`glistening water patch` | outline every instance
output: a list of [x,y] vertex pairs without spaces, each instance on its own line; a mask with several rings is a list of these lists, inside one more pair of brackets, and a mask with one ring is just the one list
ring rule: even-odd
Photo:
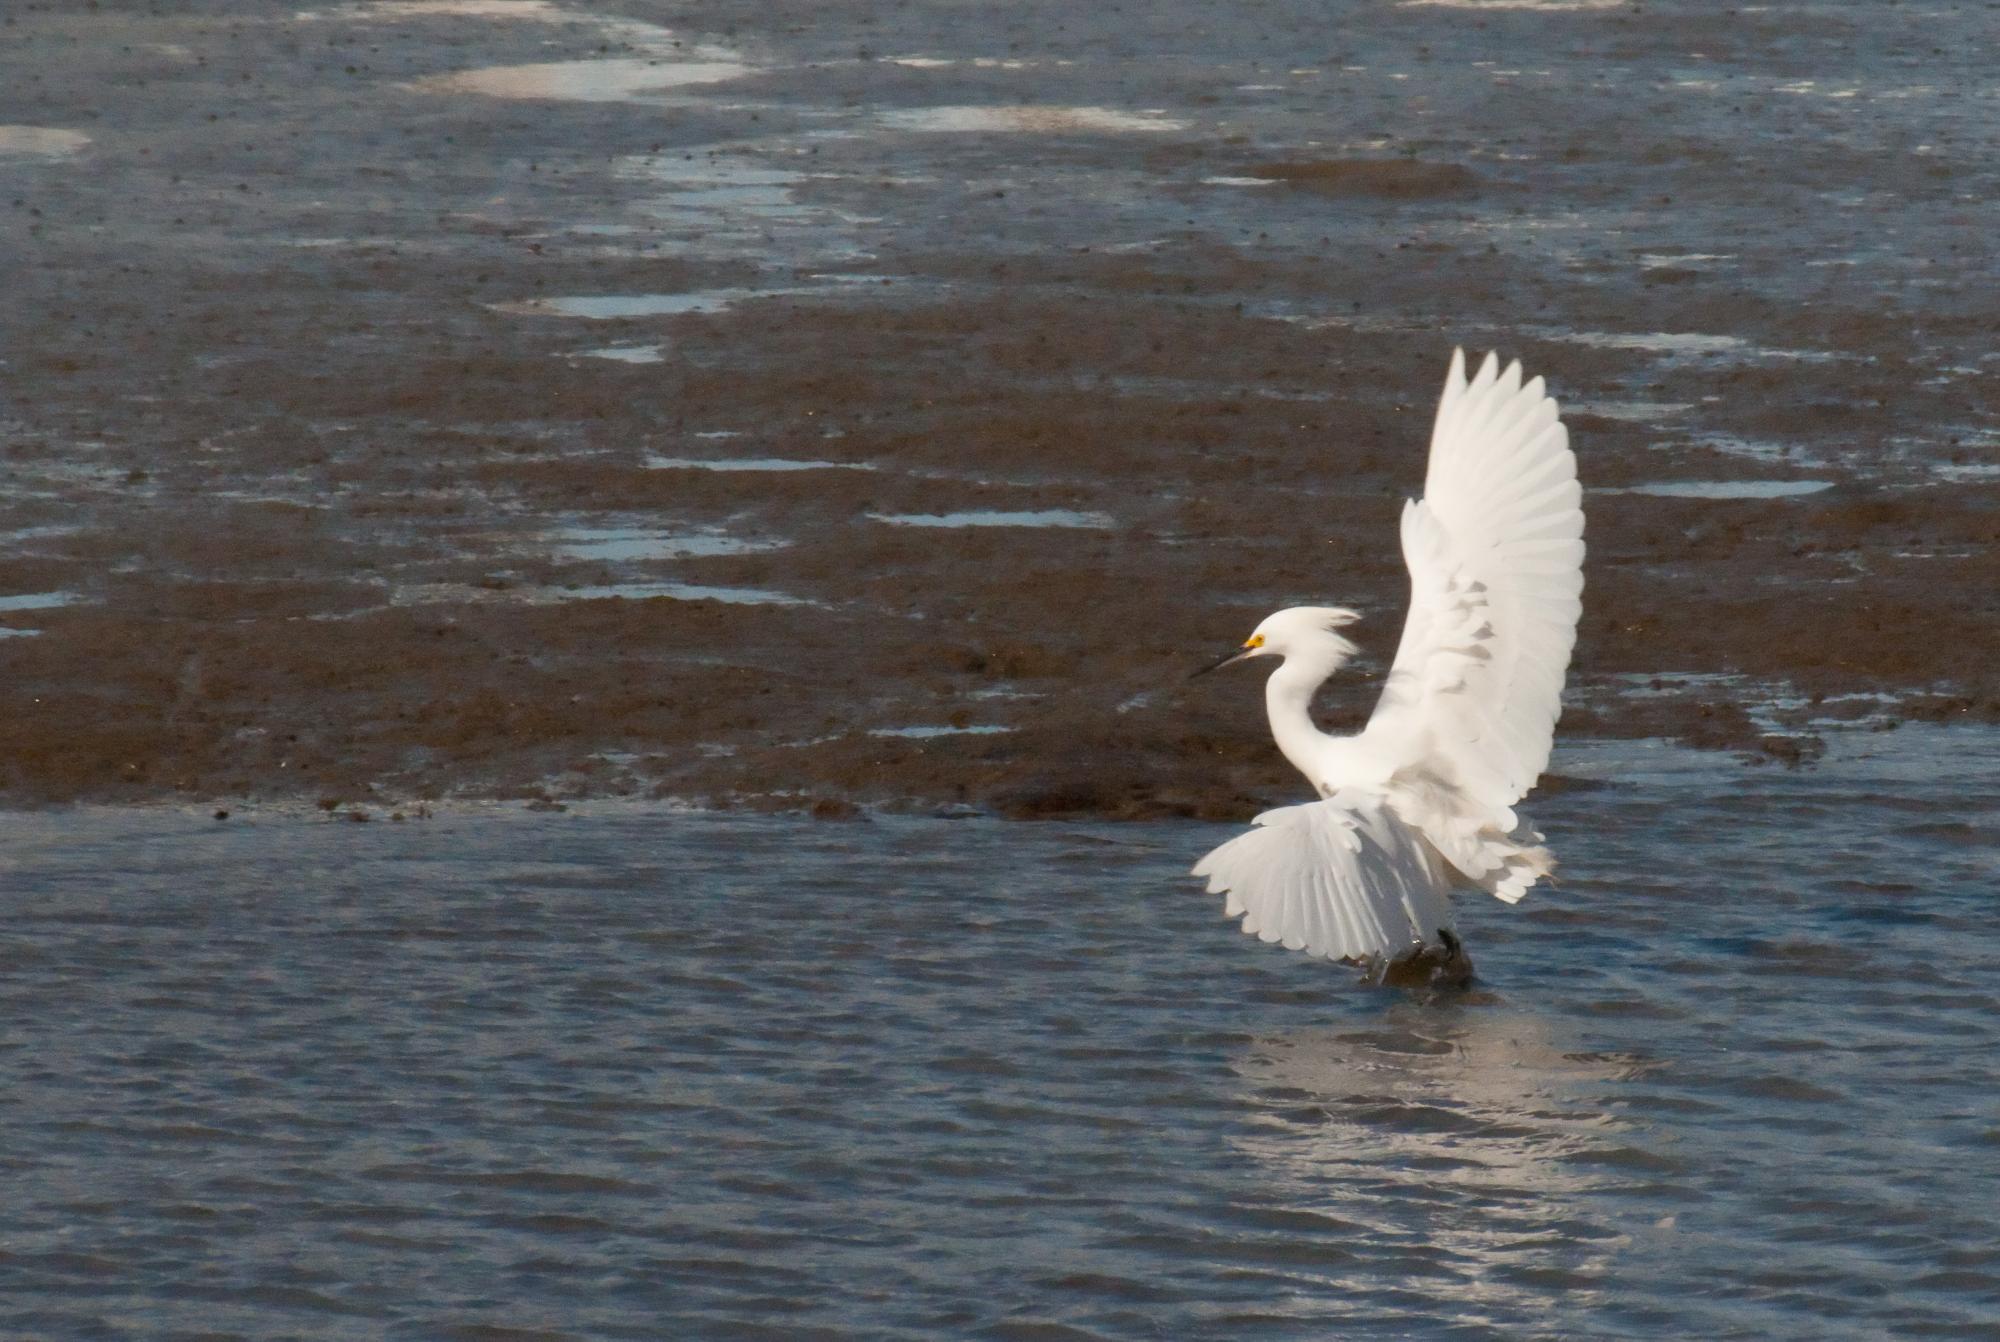
[[661,363],[664,358],[664,347],[659,344],[627,344],[599,347],[575,352],[575,357],[591,358],[636,365]]
[[[50,610],[78,603],[83,599],[79,593],[64,591],[49,591],[0,596],[0,615]],[[43,632],[38,628],[15,627],[0,627],[0,639],[38,636]]]
[[300,13],[299,18],[362,21],[472,18],[531,21],[590,32],[600,50],[615,42],[644,55],[494,66],[428,76],[410,85],[418,90],[442,93],[470,93],[506,99],[594,102],[661,102],[651,96],[680,88],[727,82],[751,72],[734,50],[684,42],[670,29],[644,21],[562,7],[542,0],[389,0],[385,3]]
[[599,600],[608,599],[645,600],[662,598],[684,601],[712,601],[724,604],[755,605],[812,605],[807,599],[768,589],[666,582],[632,582],[562,589],[543,589],[557,600]]
[[463,604],[478,605],[522,604],[536,606],[609,599],[705,601],[741,605],[818,605],[807,598],[765,588],[697,584],[660,580],[637,580],[626,582],[569,586],[532,585],[494,589],[462,583],[430,583],[399,586],[390,591],[389,604],[398,607]]
[[1612,10],[1626,7],[1627,0],[1400,0],[1400,8],[1441,8],[1476,12],[1499,11],[1567,12],[1586,12]]
[[[942,821],[881,813],[855,824],[587,800],[561,813],[439,805],[403,823],[335,824],[239,808],[45,808],[0,812],[8,904],[7,1246],[0,1258],[0,1335],[102,1337],[105,1318],[146,1318],[148,1335],[665,1338],[775,1335],[929,1341],[941,1335],[1325,1342],[1328,1338],[1987,1338],[2000,1281],[2000,1202],[1991,1193],[2000,974],[1989,936],[2000,733],[1909,728],[1845,737],[1818,768],[1776,771],[1643,741],[1557,751],[1556,770],[1589,784],[1535,800],[1533,819],[1562,842],[1566,880],[1515,908],[1467,895],[1464,932],[1485,981],[1448,995],[1361,990],[1343,968],[1280,953],[1238,934],[1185,870],[1231,824]],[[560,756],[622,772],[648,744]]]
[[640,525],[621,526],[575,526],[547,533],[544,538],[558,555],[570,558],[614,562],[631,562],[758,553],[784,548],[789,542],[780,539],[740,537],[718,530],[663,530]]
[[90,144],[90,137],[82,132],[68,129],[20,125],[0,125],[0,164],[10,160],[57,160],[75,156]]
[[872,520],[898,526],[928,528],[971,528],[994,527],[1105,529],[1114,526],[1114,520],[1106,513],[1058,509],[1021,511],[974,510],[939,514],[866,514]]
[[813,217],[814,211],[797,200],[792,189],[807,178],[805,174],[734,156],[688,152],[678,155],[649,155],[624,158],[613,167],[615,176],[659,191],[639,202],[637,207],[666,227],[707,228],[800,222]]
[[1727,356],[1740,360],[1824,363],[1845,357],[1833,352],[1761,345],[1736,335],[1698,332],[1615,332],[1539,327],[1521,327],[1521,334],[1598,349],[1654,354],[1671,360],[1712,359]]
[[612,172],[615,181],[640,193],[624,207],[648,220],[647,236],[679,255],[746,260],[773,274],[801,274],[815,267],[870,258],[856,229],[865,220],[848,211],[802,198],[801,188],[821,177],[840,182],[844,175],[808,172],[816,158],[782,142],[748,147],[732,144],[687,147],[672,151],[626,156],[613,161]]
[[1102,106],[981,106],[975,105],[896,109],[880,113],[880,120],[891,129],[919,132],[958,133],[996,132],[1057,134],[1068,133],[1151,133],[1186,129],[1187,123],[1156,111],[1128,111]]
[[777,473],[830,470],[873,471],[878,469],[873,463],[766,457],[729,459],[674,457],[649,454],[644,463],[647,469],[664,470],[699,470],[716,472]]
[[594,102],[647,102],[651,95],[674,89],[721,83],[751,74],[751,67],[735,61],[670,61],[653,58],[611,58],[490,67],[428,77],[412,85],[422,91],[445,93],[469,93],[507,99]]
[[1600,489],[1592,492],[1610,494],[1628,494],[1720,500],[1755,500],[1806,496],[1830,489],[1835,482],[1824,480],[1750,480],[1728,481],[1698,480],[1655,482],[1630,486]]
[[78,593],[63,591],[49,591],[0,596],[0,613],[49,609],[74,604],[82,599]]
[[1015,731],[1013,727],[998,725],[974,725],[964,726],[942,725],[917,725],[869,729],[868,735],[887,738],[924,739],[961,735],[995,735]]
[[795,288],[756,290],[741,288],[720,288],[680,293],[650,293],[560,296],[507,301],[487,304],[491,310],[511,315],[564,317],[603,320],[718,313],[748,299],[803,292]]
[[1694,408],[1693,402],[1653,401],[1614,399],[1580,400],[1568,405],[1572,411],[1622,421],[1644,423],[1670,419]]
[[549,0],[371,0],[364,4],[350,5],[327,11],[305,11],[296,16],[303,21],[336,18],[340,19],[385,21],[391,20],[462,17],[551,22],[577,19],[576,13],[562,10]]

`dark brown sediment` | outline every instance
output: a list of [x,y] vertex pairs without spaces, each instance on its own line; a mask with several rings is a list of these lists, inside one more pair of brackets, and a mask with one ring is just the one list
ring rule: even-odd
[[[1924,114],[1770,94],[1757,136],[1715,106],[1648,116],[1478,74],[1471,58],[1525,51],[1546,33],[1512,16],[1471,47],[1435,13],[1397,11],[1369,52],[1313,50],[1279,108],[1256,102],[1248,63],[1307,48],[1304,9],[1193,75],[1174,60],[1190,36],[1152,23],[1120,61],[1049,38],[1020,71],[969,63],[1025,39],[996,17],[949,70],[894,63],[851,16],[802,34],[766,8],[696,37],[741,48],[750,73],[664,104],[499,99],[422,87],[439,71],[596,55],[586,29],[439,17],[363,24],[332,5],[316,19],[25,13],[1,62],[24,101],[9,118],[88,133],[83,151],[2,161],[13,295],[0,313],[0,597],[0,625],[39,633],[0,639],[0,783],[8,800],[656,795],[756,806],[974,808],[1015,816],[1238,816],[1298,789],[1265,737],[1254,669],[1187,685],[1183,675],[1280,604],[1333,601],[1362,608],[1365,663],[1325,696],[1330,725],[1362,720],[1401,618],[1395,511],[1419,486],[1429,413],[1451,345],[1498,346],[1547,376],[1566,406],[1588,491],[1590,564],[1566,734],[1672,737],[1786,763],[1810,759],[1822,723],[1996,718],[1994,383],[1979,371],[2000,316],[1968,250],[1994,169],[1970,157],[1898,147]],[[1084,102],[1068,59],[1134,71],[1134,129],[1098,116],[1022,118],[1014,133],[921,134],[890,112]],[[1583,22],[1556,68],[1584,69],[1608,43],[1651,97],[1705,26],[1691,12]],[[1766,84],[1823,55],[1828,34],[1770,17],[1718,58]],[[720,295],[684,311],[599,320],[560,316],[551,298],[615,294]],[[1429,51],[1422,106],[1363,89],[1368,67]],[[715,472],[661,461],[769,458],[870,468]],[[937,527],[883,519],[1020,513],[1022,525]],[[725,198],[690,205],[686,163],[710,166]],[[1521,114],[1504,134],[1467,129],[1495,98]],[[914,15],[890,55],[940,44]],[[1765,498],[1726,495],[1805,481],[1824,490]],[[1837,214],[1858,172],[1882,192]],[[645,364],[589,354],[631,345]],[[1580,134],[1594,112],[1621,134]]]

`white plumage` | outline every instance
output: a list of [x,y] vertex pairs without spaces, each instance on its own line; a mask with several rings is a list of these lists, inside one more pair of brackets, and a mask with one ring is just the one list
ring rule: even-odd
[[1580,610],[1583,516],[1574,460],[1558,410],[1539,377],[1524,383],[1518,362],[1502,371],[1492,354],[1468,380],[1462,351],[1454,353],[1433,432],[1423,498],[1405,505],[1400,537],[1411,580],[1410,610],[1387,683],[1366,728],[1355,737],[1320,733],[1308,714],[1313,692],[1356,651],[1335,630],[1359,617],[1341,608],[1297,607],[1268,616],[1230,661],[1269,655],[1285,659],[1266,684],[1267,708],[1278,747],[1318,790],[1323,801],[1264,812],[1253,830],[1215,849],[1194,868],[1249,933],[1330,958],[1385,964],[1433,945],[1455,950],[1448,890],[1475,886],[1511,903],[1553,868],[1553,858],[1513,809],[1546,768]]

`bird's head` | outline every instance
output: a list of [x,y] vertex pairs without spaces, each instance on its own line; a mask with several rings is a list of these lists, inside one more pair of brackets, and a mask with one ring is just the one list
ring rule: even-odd
[[1321,674],[1329,674],[1354,655],[1357,647],[1334,630],[1358,621],[1360,615],[1351,609],[1328,607],[1297,607],[1280,610],[1265,618],[1239,648],[1194,673],[1198,676],[1239,661],[1266,656],[1297,659],[1323,669]]

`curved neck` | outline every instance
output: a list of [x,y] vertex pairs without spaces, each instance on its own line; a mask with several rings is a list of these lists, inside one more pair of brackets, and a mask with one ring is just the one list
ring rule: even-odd
[[1319,730],[1312,721],[1309,709],[1315,691],[1337,668],[1342,658],[1319,659],[1290,656],[1269,677],[1266,684],[1267,711],[1275,742],[1288,760],[1318,787],[1322,770],[1317,767],[1325,744],[1335,738]]

